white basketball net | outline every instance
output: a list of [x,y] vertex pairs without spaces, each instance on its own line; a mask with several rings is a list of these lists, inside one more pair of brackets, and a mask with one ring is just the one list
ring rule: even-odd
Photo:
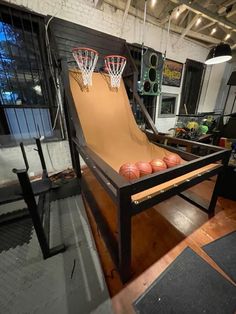
[[92,84],[92,75],[96,65],[98,58],[98,54],[95,50],[83,48],[75,48],[72,52],[74,58],[79,68],[82,73],[83,82],[85,86],[89,85],[90,87]]
[[126,58],[122,56],[117,56],[113,55],[115,56],[106,56],[104,60],[105,60],[105,67],[109,74],[111,82],[111,87],[118,88],[120,87],[120,83],[122,74],[124,70],[126,63]]

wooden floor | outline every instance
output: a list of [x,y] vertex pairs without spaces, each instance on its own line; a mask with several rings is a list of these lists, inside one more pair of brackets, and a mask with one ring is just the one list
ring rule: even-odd
[[[115,312],[121,314],[134,313],[132,304],[169,264],[188,246],[189,246],[226,277],[227,277],[207,255],[200,247],[226,234],[236,230],[236,202],[219,197],[216,210],[216,214],[213,218],[209,219],[207,215],[199,209],[185,201],[179,197],[175,196],[147,210],[132,218],[132,266],[133,276],[130,282],[123,287],[118,274],[99,232],[98,227],[95,222],[88,205],[86,206],[102,265],[113,302]],[[109,225],[115,236],[117,235],[116,222],[116,215],[117,213],[115,205],[87,168],[83,172],[84,177],[92,190],[95,194],[97,203],[101,206],[103,216],[108,221]],[[214,186],[214,180],[208,180],[190,189],[204,200],[209,199]]]

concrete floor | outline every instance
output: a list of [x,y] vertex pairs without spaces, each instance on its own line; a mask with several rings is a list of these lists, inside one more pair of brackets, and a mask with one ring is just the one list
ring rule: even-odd
[[[61,314],[85,314],[89,313],[98,314],[111,314],[112,310],[108,290],[104,279],[99,260],[98,255],[86,215],[81,196],[78,195],[57,201],[51,203],[51,244],[55,245],[63,242],[67,248],[63,254],[59,254],[46,260],[43,260],[34,229],[32,229],[32,236],[30,242],[5,251],[0,254],[0,314],[15,313],[24,314],[28,313]],[[0,206],[0,213],[6,212],[13,208],[22,207],[22,203],[12,204]]]

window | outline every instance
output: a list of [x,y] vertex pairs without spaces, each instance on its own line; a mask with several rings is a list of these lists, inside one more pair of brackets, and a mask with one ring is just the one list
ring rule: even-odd
[[176,94],[163,93],[160,97],[159,110],[159,117],[175,117],[178,95]]
[[10,143],[16,143],[23,140],[30,140],[37,136],[43,136],[46,138],[62,137],[58,127],[56,127],[57,131],[53,131],[53,122],[57,111],[55,99],[53,95],[53,89],[50,85],[50,74],[48,70],[48,66],[45,43],[44,22],[43,18],[21,11],[0,4],[0,145],[6,145]]

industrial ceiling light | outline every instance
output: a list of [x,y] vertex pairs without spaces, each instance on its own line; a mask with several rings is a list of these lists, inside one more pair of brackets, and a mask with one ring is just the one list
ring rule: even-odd
[[151,0],[151,6],[153,9],[156,4],[157,0]]
[[180,13],[179,7],[176,12],[176,19],[179,17]]
[[211,36],[212,35],[216,32],[216,27],[214,27],[211,32]]
[[225,37],[225,39],[223,40],[227,41],[231,36],[231,34],[229,32]]
[[209,53],[206,59],[205,64],[210,65],[222,63],[228,61],[232,59],[232,53],[231,49],[229,45],[224,43],[220,43],[220,44],[212,48]]
[[196,22],[196,26],[197,26],[201,23],[202,19],[203,18],[199,17]]

